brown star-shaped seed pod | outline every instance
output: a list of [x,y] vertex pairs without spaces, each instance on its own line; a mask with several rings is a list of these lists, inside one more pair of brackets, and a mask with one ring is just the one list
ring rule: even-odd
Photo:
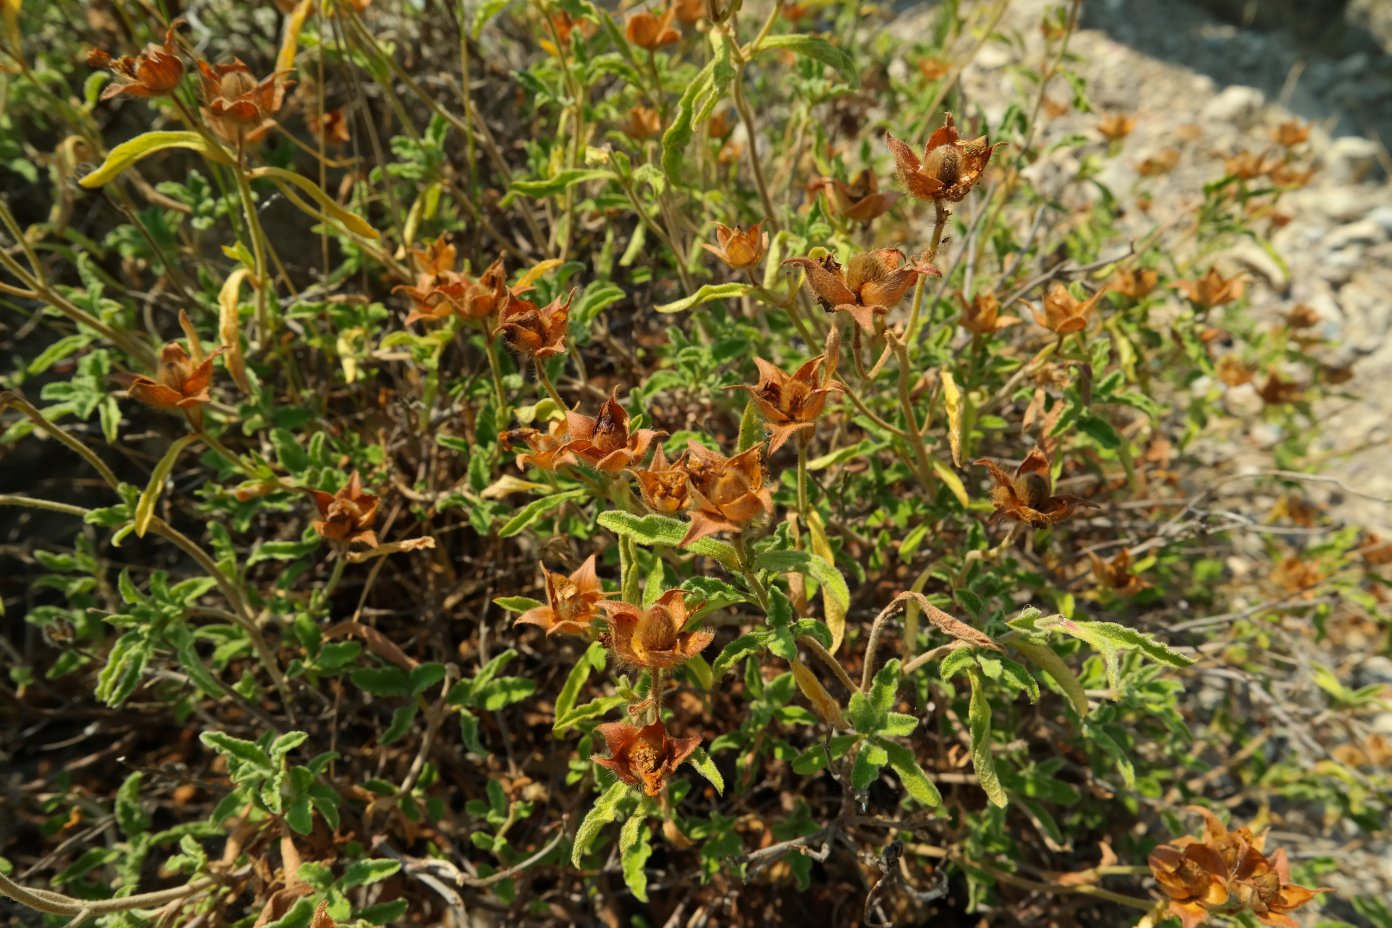
[[189,337],[192,354],[177,342],[166,343],[161,350],[159,366],[153,378],[142,375],[135,376],[127,390],[128,396],[157,409],[183,411],[191,424],[196,428],[201,427],[203,415],[202,406],[212,401],[208,390],[211,386],[213,360],[225,349],[219,348],[206,355],[186,313],[182,309],[179,314],[180,324]]
[[1141,269],[1119,269],[1103,286],[1104,290],[1118,293],[1132,300],[1139,300],[1150,294],[1158,284],[1158,274],[1155,270]]
[[285,92],[294,83],[285,79],[286,71],[275,72],[258,83],[248,67],[238,58],[229,63],[214,66],[203,60],[197,60],[202,94],[211,127],[220,138],[230,143],[255,142],[265,137],[274,125],[272,117],[280,108]]
[[610,628],[608,642],[619,659],[629,666],[651,670],[670,668],[686,662],[706,648],[713,639],[713,632],[706,630],[684,631],[692,610],[686,601],[687,591],[680,589],[667,591],[646,608],[619,601],[604,601],[598,604],[605,611]]
[[622,781],[630,785],[641,787],[648,796],[657,796],[663,791],[667,780],[677,769],[700,745],[700,737],[670,738],[661,720],[640,728],[625,722],[599,724],[595,729],[605,740],[610,757],[593,757],[596,763],[608,768]]
[[758,411],[767,424],[770,432],[769,454],[776,452],[792,435],[800,431],[814,428],[816,420],[822,415],[827,396],[844,389],[840,384],[821,375],[825,355],[820,355],[806,362],[793,373],[788,374],[762,358],[753,358],[760,376],[756,385],[733,385],[725,389],[742,389],[749,393]]
[[1080,506],[1091,505],[1087,500],[1074,496],[1054,496],[1053,492],[1050,460],[1042,449],[1035,447],[1016,469],[1013,477],[1008,475],[995,463],[987,459],[979,459],[973,464],[987,468],[996,484],[991,495],[996,511],[992,519],[1004,517],[1036,527],[1043,527],[1057,523],[1067,518]]
[[691,505],[690,478],[685,466],[686,460],[685,456],[672,463],[667,462],[664,450],[659,443],[649,466],[645,469],[633,469],[629,471],[638,482],[641,497],[645,506],[654,513],[671,516],[684,512]]
[[525,445],[529,451],[518,456],[516,462],[519,469],[534,466],[544,470],[553,471],[568,462],[569,458],[565,453],[565,445],[570,441],[565,418],[553,420],[546,431],[528,427],[506,431],[499,436],[502,447],[507,451],[517,450],[517,444]]
[[177,89],[185,73],[185,64],[176,51],[175,32],[186,22],[181,18],[169,24],[162,46],[151,43],[137,56],[114,57],[102,49],[92,49],[85,58],[89,67],[110,69],[116,80],[103,89],[99,99],[105,101],[120,95],[140,97],[153,97],[169,95]]
[[477,279],[455,270],[456,250],[442,235],[427,247],[413,250],[412,259],[418,272],[415,286],[402,285],[394,288],[393,292],[402,292],[412,299],[412,308],[405,320],[406,324],[421,320],[440,322],[454,315],[468,322],[484,322],[493,317],[510,297],[502,256],[498,257]]
[[900,301],[920,276],[940,277],[941,273],[936,267],[922,262],[905,262],[905,255],[897,249],[882,249],[853,256],[844,269],[831,254],[819,259],[802,257],[785,260],[782,264],[802,267],[807,275],[808,286],[824,309],[829,312],[846,312],[865,332],[873,334],[875,316],[884,314]]
[[967,142],[960,138],[951,113],[945,113],[944,124],[931,135],[925,147],[924,155],[921,160],[907,144],[886,132],[886,140],[895,158],[899,177],[911,195],[919,199],[961,201],[979,181],[996,145],[988,144],[985,135]]
[[648,51],[652,51],[662,46],[677,43],[680,39],[680,33],[671,27],[677,11],[670,7],[660,18],[652,13],[645,11],[630,15],[625,26],[625,35],[629,42]]
[[563,301],[559,296],[543,307],[514,294],[503,305],[498,314],[499,323],[493,334],[501,334],[506,342],[519,352],[541,360],[564,352],[571,304],[576,291],[572,290]]
[[314,530],[323,538],[346,545],[359,541],[373,548],[380,544],[372,527],[378,513],[379,501],[377,497],[363,492],[359,473],[355,470],[344,487],[333,493],[320,490],[310,490],[321,518],[313,523]]
[[761,223],[756,223],[747,229],[737,225],[732,228],[716,221],[716,232],[717,244],[700,243],[702,247],[730,266],[738,269],[751,267],[757,264],[767,251],[769,238],[766,232],[761,232]]
[[741,454],[728,458],[694,441],[689,442],[687,468],[690,478],[690,491],[692,502],[691,525],[681,544],[686,545],[697,539],[717,532],[738,530],[746,523],[758,516],[772,511],[772,486],[768,484],[763,470],[762,446],[757,444]]
[[1172,285],[1180,291],[1196,306],[1204,310],[1240,299],[1245,291],[1245,280],[1240,273],[1231,278],[1223,278],[1215,268],[1211,267],[1203,276],[1194,280],[1179,281]]
[[617,400],[617,387],[603,405],[597,417],[589,417],[572,410],[567,412],[567,428],[569,439],[562,451],[572,459],[587,464],[604,473],[616,474],[644,458],[653,439],[667,433],[644,428],[630,434],[629,416]]
[[525,612],[515,620],[514,625],[529,624],[542,628],[548,636],[559,634],[588,635],[591,619],[599,615],[598,605],[604,595],[597,575],[595,554],[591,556],[570,576],[547,570],[544,565],[539,565],[545,578],[546,603]]
[[1021,324],[1019,317],[999,315],[999,300],[994,292],[982,292],[968,300],[961,291],[957,291],[955,296],[961,308],[960,323],[964,329],[976,336],[986,336],[1013,325]]
[[864,169],[848,182],[837,178],[820,177],[815,180],[808,187],[809,193],[820,193],[826,201],[828,212],[852,221],[867,224],[890,210],[902,194],[896,191],[880,192],[875,174],[868,169]]
[[1066,335],[1081,331],[1086,328],[1092,312],[1106,293],[1105,289],[1098,291],[1085,300],[1079,300],[1061,283],[1055,283],[1043,299],[1043,315],[1037,309],[1031,306],[1031,312],[1039,325],[1059,335]]

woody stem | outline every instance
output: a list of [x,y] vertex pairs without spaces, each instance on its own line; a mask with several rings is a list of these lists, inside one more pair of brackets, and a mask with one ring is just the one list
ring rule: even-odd
[[732,80],[733,99],[746,129],[750,162],[755,181],[768,222],[774,232],[779,231],[779,225],[764,177],[757,146],[757,133],[752,113],[743,92],[743,62]]
[[743,531],[735,535],[732,544],[735,555],[737,567],[749,588],[754,594],[760,606],[767,614],[769,607],[769,598],[767,590],[758,579],[751,566],[747,543]]
[[[941,200],[935,200],[935,223],[929,246],[923,254],[923,260],[930,265],[935,261],[948,220],[951,214]],[[917,329],[921,313],[923,298],[926,288],[926,276],[919,275],[914,294],[910,316],[906,330],[906,340],[908,344],[915,344],[917,339]]]
[[664,683],[662,668],[653,668],[651,672],[651,690],[650,695],[653,711],[653,722],[661,722],[662,694]]

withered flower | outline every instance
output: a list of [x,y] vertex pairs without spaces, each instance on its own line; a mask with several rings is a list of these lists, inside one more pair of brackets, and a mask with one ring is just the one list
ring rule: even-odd
[[985,336],[1021,322],[1017,317],[999,315],[999,300],[994,292],[983,292],[968,300],[961,291],[956,291],[955,296],[961,308],[960,325],[969,332],[978,336]]
[[1099,120],[1096,126],[1099,133],[1110,142],[1116,142],[1130,135],[1136,126],[1136,121],[1134,117],[1118,113],[1111,113]]
[[258,83],[247,66],[238,58],[229,63],[214,66],[203,60],[197,61],[203,97],[213,130],[227,142],[255,142],[265,137],[274,125],[271,116],[279,110],[286,90],[294,83],[283,79],[287,71],[275,72]]
[[595,762],[611,770],[622,781],[630,785],[641,787],[648,796],[657,796],[662,792],[668,778],[700,745],[700,737],[670,738],[662,722],[656,721],[641,728],[625,722],[603,723],[594,728],[605,740],[610,757],[593,757]]
[[665,433],[649,429],[639,429],[635,434],[629,431],[629,416],[617,400],[616,387],[597,417],[589,417],[572,410],[566,413],[569,440],[561,450],[567,456],[587,464],[604,473],[616,474],[644,458],[653,439]]
[[490,319],[509,299],[503,260],[501,255],[476,279],[455,270],[456,251],[443,234],[424,248],[413,249],[412,258],[417,270],[417,280],[414,286],[401,285],[394,288],[392,292],[403,292],[412,299],[412,309],[404,321],[408,324],[420,320],[440,322],[453,315],[470,322],[480,322]]
[[350,130],[345,108],[341,106],[318,115],[317,123],[311,124],[311,128],[327,143],[334,144],[347,144],[351,139]]
[[106,68],[112,71],[115,81],[103,89],[100,98],[103,102],[123,94],[139,97],[156,97],[171,94],[177,88],[185,73],[185,66],[176,49],[175,32],[186,22],[180,17],[169,24],[162,46],[151,43],[138,55],[115,58],[104,50],[94,49],[87,54],[86,62],[89,67]]
[[591,619],[599,616],[598,604],[604,596],[596,571],[596,555],[591,555],[577,570],[568,576],[547,570],[544,565],[539,565],[545,578],[546,603],[525,612],[515,620],[514,624],[532,624],[544,629],[548,636],[559,634],[584,635],[588,633]]
[[1250,911],[1259,921],[1274,928],[1297,928],[1297,923],[1288,915],[1328,889],[1311,889],[1290,883],[1289,865],[1283,848],[1268,857],[1264,852],[1265,834],[1255,835],[1246,827],[1229,831],[1210,811],[1193,805],[1190,809],[1204,816],[1204,837],[1200,840],[1186,835],[1155,849],[1147,860],[1153,875],[1169,899],[1170,912],[1181,920],[1183,928],[1193,928],[1215,913],[1232,914],[1242,910]]
[[513,452],[518,444],[525,445],[529,452],[518,456],[516,463],[519,468],[534,466],[544,470],[554,471],[569,460],[564,447],[570,441],[566,419],[553,420],[546,432],[533,428],[524,428],[509,430],[500,434],[500,442],[504,450]]
[[1229,353],[1220,357],[1215,367],[1215,372],[1219,380],[1229,387],[1238,387],[1252,382],[1255,372],[1236,355]]
[[685,25],[694,24],[708,14],[706,0],[675,0],[674,7],[677,19]]
[[510,346],[521,353],[542,359],[564,352],[570,308],[576,291],[572,290],[563,301],[559,296],[543,307],[539,307],[533,302],[514,295],[504,303],[499,312],[499,323],[494,331],[495,335],[501,333]]
[[646,507],[654,513],[671,516],[687,510],[691,502],[690,489],[690,478],[685,466],[685,457],[669,463],[662,447],[659,443],[648,468],[629,471],[638,482],[641,497]]
[[831,213],[855,222],[868,223],[887,212],[902,195],[897,192],[880,192],[875,174],[868,169],[864,169],[848,183],[837,178],[818,178],[809,185],[809,193],[821,192]]
[[961,201],[980,179],[996,145],[987,144],[987,136],[968,141],[961,141],[951,113],[946,113],[943,126],[933,132],[926,144],[923,159],[919,159],[908,145],[887,133],[886,140],[895,158],[899,176],[911,195],[919,199]]
[[761,221],[746,229],[738,225],[732,228],[716,221],[716,230],[717,246],[702,242],[701,247],[734,268],[745,268],[754,266],[762,259],[768,248],[769,238],[767,232],[761,232]]
[[619,601],[602,601],[598,606],[605,611],[610,628],[609,643],[620,660],[631,667],[647,669],[662,669],[677,666],[691,659],[709,645],[713,639],[713,632],[706,630],[684,631],[692,610],[686,602],[687,591],[680,589],[665,591],[653,604],[645,608]]
[[1043,315],[1038,309],[1030,307],[1036,322],[1043,327],[1060,335],[1065,335],[1081,331],[1087,326],[1091,313],[1107,291],[1102,288],[1085,300],[1078,300],[1063,283],[1055,283],[1043,300]]
[[1124,548],[1106,562],[1092,552],[1088,552],[1094,578],[1100,587],[1122,596],[1133,595],[1148,585],[1131,571],[1131,557],[1129,549]]
[[1228,176],[1244,180],[1251,180],[1266,174],[1278,166],[1279,162],[1273,159],[1268,162],[1266,153],[1256,154],[1246,149],[1242,149],[1223,156],[1225,171]]
[[334,493],[318,490],[310,490],[320,515],[320,520],[313,522],[313,527],[320,537],[345,544],[360,541],[375,549],[379,544],[377,537],[371,527],[376,518],[379,504],[378,497],[363,493],[359,473],[355,470],[343,488]]
[[979,459],[973,463],[988,469],[996,485],[992,493],[992,500],[996,510],[993,519],[1004,517],[1036,527],[1043,527],[1057,523],[1069,517],[1079,506],[1090,505],[1087,501],[1075,496],[1054,496],[1050,461],[1042,449],[1035,447],[1016,469],[1013,478],[1005,473],[998,465],[987,459]]
[[213,359],[224,350],[220,348],[206,355],[186,313],[181,310],[179,315],[180,323],[189,337],[192,355],[181,345],[176,342],[165,343],[161,351],[160,364],[154,378],[138,375],[132,381],[127,391],[128,396],[155,408],[167,410],[183,410],[192,425],[200,428],[202,421],[202,406],[210,402],[209,388],[211,384]]
[[1272,132],[1272,138],[1279,145],[1286,148],[1291,148],[1304,142],[1308,139],[1311,132],[1311,125],[1303,123],[1297,120],[1291,120],[1280,123]]
[[802,267],[806,272],[809,286],[824,309],[829,312],[838,311],[847,312],[865,332],[873,333],[875,316],[884,314],[902,299],[919,276],[942,276],[937,268],[922,262],[903,263],[905,255],[897,249],[882,249],[853,256],[845,269],[830,254],[819,260],[802,257],[785,260],[782,264]]
[[760,514],[772,512],[772,486],[767,484],[763,468],[761,445],[756,445],[741,454],[728,458],[693,441],[689,443],[687,470],[690,477],[690,490],[692,505],[691,525],[681,544],[686,545],[698,539],[720,531],[734,531]]
[[1153,291],[1158,283],[1158,273],[1152,269],[1118,269],[1103,286],[1104,290],[1118,293],[1132,300],[1140,300]]
[[661,46],[677,43],[680,39],[680,33],[671,27],[677,11],[670,7],[660,18],[652,13],[645,11],[631,15],[626,22],[625,35],[629,42],[651,52]]
[[1257,391],[1262,400],[1269,405],[1279,405],[1297,402],[1303,398],[1304,386],[1298,383],[1285,380],[1272,370],[1266,380]]
[[1148,177],[1165,174],[1172,170],[1178,164],[1180,157],[1180,150],[1173,148],[1166,148],[1157,153],[1142,160],[1137,166],[1137,170],[1140,175]]
[[1231,278],[1223,278],[1213,266],[1202,277],[1192,281],[1179,281],[1172,285],[1182,292],[1192,303],[1205,310],[1216,306],[1235,301],[1241,298],[1245,289],[1245,280],[1240,273]]
[[1319,325],[1322,320],[1321,313],[1307,304],[1302,303],[1293,307],[1285,314],[1284,319],[1287,327],[1293,330],[1301,330],[1313,328]]
[[828,395],[843,389],[840,384],[821,375],[825,355],[820,355],[806,362],[790,375],[767,361],[756,357],[754,361],[760,375],[756,385],[734,385],[726,389],[743,389],[749,393],[758,411],[768,425],[771,435],[769,454],[776,452],[792,435],[802,430],[814,428],[816,420],[821,416]]
[[626,120],[619,125],[619,130],[632,139],[639,141],[655,136],[662,131],[661,117],[657,110],[640,105],[636,105],[628,111]]

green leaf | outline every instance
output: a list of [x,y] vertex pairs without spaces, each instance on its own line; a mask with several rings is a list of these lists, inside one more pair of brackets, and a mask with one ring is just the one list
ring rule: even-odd
[[139,632],[132,631],[120,636],[112,647],[106,664],[100,672],[94,693],[101,702],[112,707],[118,706],[133,693],[139,684],[145,667],[151,655],[151,645],[147,638]]
[[874,677],[869,693],[852,693],[848,707],[848,718],[857,730],[863,734],[872,735],[880,733],[889,722],[889,714],[896,700],[901,667],[899,659],[892,659]]
[[848,609],[850,601],[849,592],[845,579],[837,568],[818,555],[807,551],[790,550],[786,551],[767,551],[757,556],[754,563],[757,568],[780,573],[796,572],[809,575],[826,589],[835,603],[843,609]]
[[731,61],[732,53],[731,40],[724,30],[713,30],[709,38],[716,46],[711,59],[687,86],[679,100],[673,121],[662,137],[662,168],[669,181],[677,182],[683,166],[684,150],[691,142],[696,127],[709,117],[725,94],[736,73]]
[[648,902],[646,889],[647,881],[645,866],[652,852],[650,840],[650,831],[646,827],[646,817],[639,815],[633,815],[625,823],[620,834],[620,848],[625,882],[633,896],[640,902]]
[[1122,438],[1112,425],[1106,420],[1090,415],[1083,415],[1077,421],[1077,427],[1087,434],[1102,447],[1109,450],[1118,448],[1122,442]]
[[864,792],[878,776],[881,769],[889,761],[889,756],[883,745],[871,737],[863,743],[856,757],[852,770],[852,786],[858,792]]
[[591,643],[583,656],[573,665],[559,694],[556,699],[553,710],[553,717],[558,719],[570,713],[576,704],[581,689],[591,673],[592,669],[603,669],[606,661],[607,651],[602,642],[596,641]]
[[979,672],[974,670],[970,673],[971,693],[969,708],[969,727],[971,738],[971,755],[974,769],[983,790],[994,806],[1005,807],[1007,799],[1000,782],[991,748],[991,706],[984,692],[984,686]]
[[707,284],[700,287],[696,293],[679,300],[653,307],[657,313],[674,313],[687,310],[711,301],[740,298],[753,290],[754,286],[744,283],[730,282],[719,284]]
[[144,775],[138,771],[128,776],[118,789],[115,799],[114,813],[118,826],[127,839],[134,840],[145,834],[148,830],[151,822],[150,817],[142,810],[139,800],[140,785]]
[[724,789],[723,777],[717,767],[704,748],[698,748],[689,757],[687,762],[716,789],[717,793],[723,795]]
[[[687,524],[679,520],[655,514],[641,516],[618,510],[600,513],[598,521],[601,526],[617,534],[633,538],[644,546],[656,546],[679,547],[688,529]],[[726,565],[735,564],[734,550],[729,544],[709,538],[700,538],[684,548],[699,555],[710,557]]]
[[248,766],[265,775],[273,775],[276,771],[275,766],[266,752],[258,745],[252,742],[237,738],[218,731],[205,731],[200,736],[200,741],[206,746],[227,758],[231,762]]
[[964,485],[959,476],[948,464],[934,456],[930,461],[933,470],[949,489],[960,504],[964,509],[969,507],[970,500]]
[[540,601],[529,597],[521,596],[494,597],[493,603],[508,612],[517,613],[524,613],[535,607],[543,605]]
[[574,867],[579,868],[583,857],[588,851],[603,827],[618,818],[620,805],[630,792],[629,787],[621,782],[615,782],[602,793],[588,812],[577,830],[572,849],[571,860]]
[[189,434],[172,443],[155,467],[145,491],[141,495],[136,506],[134,516],[134,526],[137,536],[143,537],[153,516],[155,506],[165,483],[179,456],[187,446],[198,439],[197,434]]
[[1114,691],[1120,688],[1118,652],[1135,651],[1156,662],[1179,668],[1189,667],[1194,661],[1151,637],[1134,629],[1116,623],[1072,620],[1059,614],[1039,619],[1034,623],[1036,629],[1064,632],[1086,643],[1101,655],[1110,686]]
[[763,650],[772,632],[767,630],[760,630],[742,635],[724,647],[712,666],[713,677],[718,680],[737,663],[750,655]]
[[613,180],[616,176],[612,171],[601,169],[569,168],[561,171],[549,178],[514,182],[510,185],[508,194],[502,199],[501,206],[506,207],[519,195],[531,198],[544,198],[562,193],[569,188],[578,184],[599,179]]
[[292,730],[280,735],[273,740],[268,753],[275,763],[280,763],[289,752],[306,741],[309,737],[306,732]]
[[755,53],[769,50],[788,49],[797,54],[814,59],[836,70],[852,85],[859,85],[859,74],[851,57],[846,51],[830,44],[820,37],[801,34],[766,36],[755,49]]
[[931,808],[941,804],[941,794],[919,765],[911,750],[901,745],[885,741],[882,745],[887,754],[889,764],[898,775],[907,792],[916,800]]
[[340,890],[379,882],[397,873],[401,866],[399,861],[384,859],[369,859],[367,860],[356,860],[348,864],[337,884]]
[[751,398],[746,404],[741,417],[738,433],[737,444],[737,451],[741,453],[756,445],[762,440],[764,433],[763,421],[756,405]]
[[79,184],[86,189],[95,189],[108,183],[133,164],[157,152],[174,148],[190,149],[198,152],[212,161],[229,165],[231,161],[220,147],[214,147],[204,136],[192,131],[153,131],[144,133],[113,148],[105,160],[97,169],[80,179]]
[[901,737],[910,735],[918,725],[918,719],[913,715],[891,711],[887,715],[887,719],[881,730],[881,734],[887,737]]
[[568,502],[586,496],[587,490],[577,489],[547,496],[532,501],[520,510],[499,529],[499,536],[505,538],[517,535],[548,512]]

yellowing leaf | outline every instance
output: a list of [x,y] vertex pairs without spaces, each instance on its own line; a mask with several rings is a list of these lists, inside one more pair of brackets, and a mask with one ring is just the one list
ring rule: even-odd
[[251,394],[250,384],[247,378],[244,358],[241,347],[239,302],[241,285],[250,275],[249,268],[244,267],[233,270],[219,291],[219,338],[221,346],[225,349],[225,363],[229,372],[240,389],[247,395]]
[[563,262],[559,259],[547,259],[530,268],[520,279],[514,288],[520,291],[530,287],[545,274],[554,268],[560,266]]
[[300,34],[305,21],[313,6],[313,0],[302,0],[287,17],[284,28],[282,42],[276,63],[276,72],[292,70],[298,49]]
[[[832,641],[829,651],[834,654],[844,639],[846,621],[847,607],[823,585],[822,590],[822,599],[826,623],[832,635]],[[807,523],[813,552],[829,563],[834,563],[834,555],[826,534],[825,526],[819,512],[812,508],[808,515]]]
[[960,504],[965,508],[969,506],[969,498],[960,477],[946,464],[934,456],[931,460],[931,464],[935,472],[957,499]]
[[195,434],[190,434],[172,443],[153,471],[149,483],[137,502],[134,515],[134,529],[137,536],[143,537],[153,517],[154,508],[166,482],[180,454],[187,446],[199,437]]
[[789,662],[797,686],[808,699],[817,715],[835,728],[847,728],[840,705],[828,692],[812,670],[795,658]]
[[[279,168],[267,166],[248,171],[248,176],[253,179],[269,179],[281,186],[289,199],[314,218],[330,218],[349,232],[363,238],[375,240],[381,236],[363,218],[339,205],[313,181],[296,173]],[[323,210],[324,216],[320,216],[312,210],[306,210],[302,201],[285,190],[285,184],[292,185],[309,196]]]
[[949,427],[949,440],[953,462],[956,467],[961,468],[962,410],[962,399],[960,391],[951,372],[945,369],[941,373],[941,381],[943,385],[943,392]]
[[221,147],[216,147],[198,133],[190,131],[150,131],[142,134],[115,147],[100,166],[79,181],[80,185],[91,190],[108,183],[133,164],[155,153],[173,148],[182,148],[196,151],[212,161],[225,164],[233,163]]

